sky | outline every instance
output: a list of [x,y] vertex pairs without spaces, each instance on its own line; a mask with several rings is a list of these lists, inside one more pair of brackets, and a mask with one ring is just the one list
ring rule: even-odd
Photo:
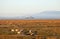
[[9,17],[22,16],[30,16],[34,14],[39,13],[43,11],[52,11],[57,10],[55,11],[60,11],[60,0],[0,0],[0,17],[3,17],[1,16],[5,17]]

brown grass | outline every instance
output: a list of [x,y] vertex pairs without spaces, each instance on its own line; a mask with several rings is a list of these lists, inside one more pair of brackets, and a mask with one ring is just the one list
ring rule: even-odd
[[33,22],[31,23],[38,22],[43,22],[54,23],[60,23],[60,20],[0,20],[0,24],[9,24],[20,23],[24,23],[28,22],[26,23]]

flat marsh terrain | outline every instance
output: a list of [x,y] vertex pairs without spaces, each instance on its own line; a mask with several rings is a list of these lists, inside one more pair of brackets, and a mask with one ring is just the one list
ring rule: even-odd
[[0,20],[0,38],[3,39],[60,39],[60,20]]

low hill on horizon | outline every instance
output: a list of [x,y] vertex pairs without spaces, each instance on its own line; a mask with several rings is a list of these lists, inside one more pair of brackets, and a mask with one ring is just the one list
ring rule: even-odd
[[35,18],[38,19],[60,19],[60,11],[45,11],[38,14],[32,16]]
[[39,13],[38,13],[31,16],[26,16],[28,17],[24,16],[20,16],[10,17],[0,17],[0,19],[25,19],[29,20],[34,19],[60,19],[60,11],[44,11]]

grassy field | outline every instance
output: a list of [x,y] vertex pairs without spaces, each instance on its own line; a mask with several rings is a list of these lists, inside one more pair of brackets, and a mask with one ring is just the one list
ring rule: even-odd
[[[7,35],[7,36],[10,35],[11,36],[11,35],[15,35],[15,36],[20,35],[20,36],[50,36],[51,37],[51,36],[57,36],[60,37],[60,20],[0,20],[0,34],[2,36],[2,35]],[[54,37],[54,39],[56,38]],[[21,30],[22,30],[22,31]],[[30,32],[30,33],[29,33]],[[33,34],[32,33],[33,33]],[[32,34],[32,35],[31,35]]]

